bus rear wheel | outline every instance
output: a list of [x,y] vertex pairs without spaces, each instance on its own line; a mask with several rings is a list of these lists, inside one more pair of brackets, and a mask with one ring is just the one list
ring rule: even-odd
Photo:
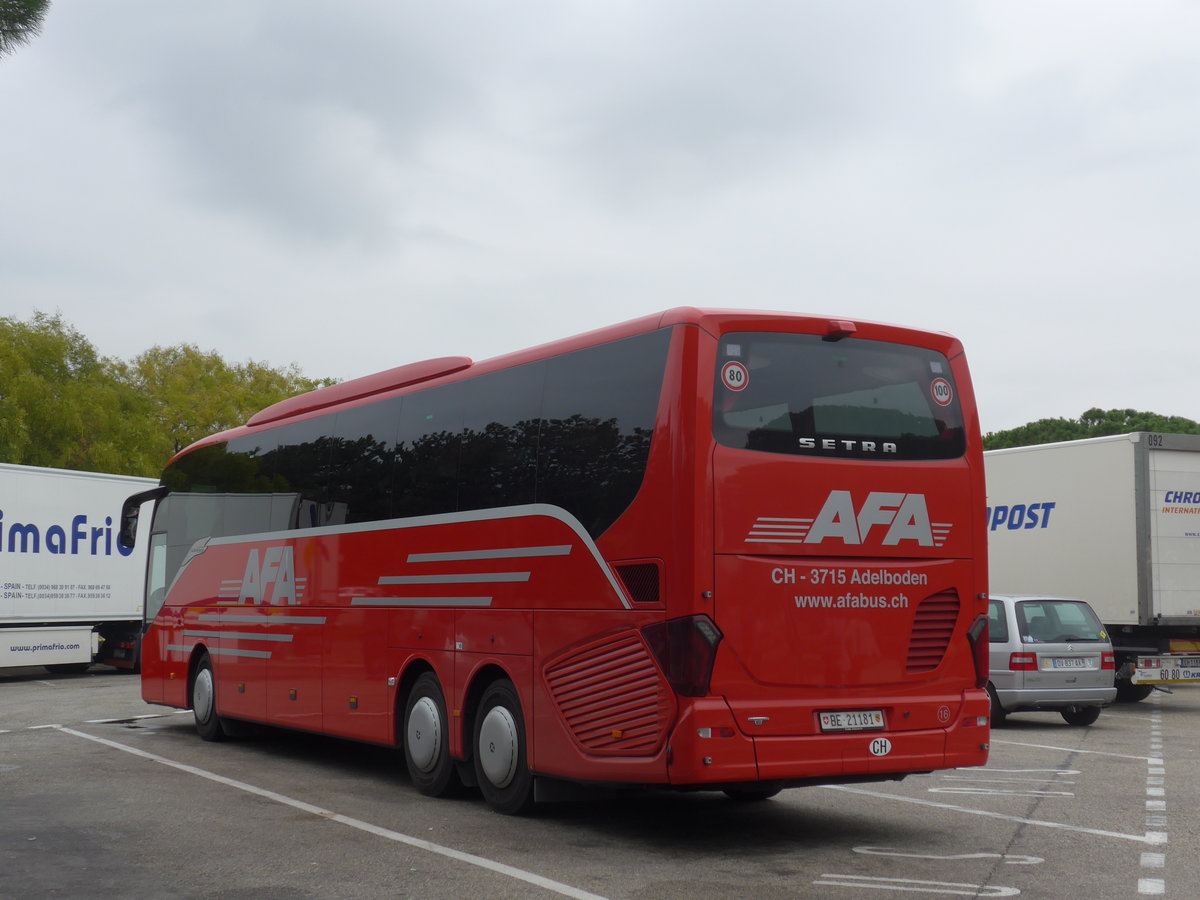
[[215,681],[211,659],[205,652],[199,659],[192,681],[190,701],[197,731],[201,738],[207,741],[223,741],[226,737],[222,722],[216,711],[216,694]]
[[481,793],[490,806],[498,812],[511,815],[527,812],[533,806],[534,780],[528,767],[526,731],[520,702],[514,685],[508,680],[499,680],[488,686],[482,695],[474,727],[474,766]]
[[437,677],[431,672],[424,672],[418,678],[408,696],[403,725],[403,747],[407,769],[414,784],[423,795],[437,797],[455,793],[460,784],[449,750],[449,730],[444,695]]

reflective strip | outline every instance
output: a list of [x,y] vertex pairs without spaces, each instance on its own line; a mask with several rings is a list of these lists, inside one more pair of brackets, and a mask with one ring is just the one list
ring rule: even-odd
[[208,631],[185,630],[182,634],[186,637],[201,638],[210,638],[234,640],[266,641],[279,642],[293,642],[293,634],[280,634]]
[[486,583],[502,583],[525,582],[529,581],[531,572],[510,572],[508,573],[491,573],[439,574],[400,576],[381,576],[378,580],[379,585]]
[[493,597],[407,597],[403,598],[391,597],[356,597],[351,599],[351,606],[408,607],[420,607],[424,606],[441,607],[490,607],[493,601]]
[[436,552],[408,554],[407,562],[413,563],[528,558],[558,556],[565,556],[571,554],[572,545],[536,547],[491,549],[468,551]]

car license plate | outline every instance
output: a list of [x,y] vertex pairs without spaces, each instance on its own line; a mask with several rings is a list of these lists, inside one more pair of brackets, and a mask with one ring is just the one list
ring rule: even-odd
[[853,711],[836,711],[820,713],[820,728],[824,732],[875,730],[881,730],[885,727],[883,714],[881,710],[857,710]]
[[1053,657],[1046,661],[1049,665],[1044,665],[1043,668],[1054,669],[1086,669],[1091,667],[1088,659],[1081,657],[1071,657],[1065,658]]

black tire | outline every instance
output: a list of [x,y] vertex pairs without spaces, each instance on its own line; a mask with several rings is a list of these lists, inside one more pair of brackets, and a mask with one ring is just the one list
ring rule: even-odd
[[411,688],[406,704],[401,736],[406,765],[413,783],[422,794],[435,797],[446,796],[456,792],[461,786],[454,763],[449,754],[450,723],[447,716],[445,698],[437,677],[431,672],[423,672]]
[[1134,703],[1146,699],[1155,689],[1150,685],[1136,684],[1127,679],[1118,679],[1115,684],[1117,689],[1116,702],[1121,703]]
[[994,687],[989,681],[987,686],[987,690],[991,704],[991,724],[996,725],[1003,724],[1007,718],[1007,713],[1001,705]]
[[86,674],[89,670],[92,663],[68,663],[64,664],[51,664],[43,666],[47,672],[54,674]]
[[483,693],[474,722],[473,737],[473,763],[481,793],[491,807],[502,814],[515,815],[525,813],[532,808],[534,796],[534,779],[528,767],[526,730],[520,702],[514,685],[508,680],[499,680],[488,686]]
[[207,741],[224,741],[227,736],[222,724],[221,718],[216,711],[216,693],[215,680],[211,659],[205,652],[198,660],[191,683],[189,701],[193,712],[196,729],[201,738]]
[[1061,711],[1062,718],[1070,725],[1075,726],[1089,726],[1097,720],[1101,712],[1101,707],[1095,706],[1089,707],[1077,707]]

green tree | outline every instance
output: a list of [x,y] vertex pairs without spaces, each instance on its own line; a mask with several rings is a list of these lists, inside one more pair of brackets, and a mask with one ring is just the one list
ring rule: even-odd
[[1081,414],[1078,419],[1054,418],[1041,419],[1015,428],[984,435],[984,449],[999,449],[1141,431],[1152,431],[1166,433],[1200,433],[1200,423],[1185,418],[1129,409],[1109,409],[1092,408]]
[[144,405],[120,386],[88,340],[59,317],[37,312],[28,324],[9,318],[0,319],[0,461],[42,466],[123,473],[131,470],[125,458],[127,448],[138,446],[140,424],[145,421]]
[[276,370],[260,363],[228,364],[215,352],[202,353],[193,345],[150,349],[130,363],[100,357],[92,343],[60,317],[38,312],[26,323],[10,317],[0,318],[0,462],[89,471],[156,476],[175,453],[202,436],[242,424],[255,412],[282,399],[332,382],[304,378],[295,367]]
[[49,4],[49,0],[0,0],[0,58],[15,51],[16,48],[29,42],[39,33]]
[[282,399],[332,383],[329,379],[315,380],[304,377],[294,365],[283,369],[275,369],[260,363],[228,364],[216,351],[202,352],[195,345],[184,344],[171,347],[155,347],[141,354],[121,370],[121,379],[132,392],[147,402],[155,436],[155,451],[159,469],[176,453],[204,436],[242,425],[257,411]]

